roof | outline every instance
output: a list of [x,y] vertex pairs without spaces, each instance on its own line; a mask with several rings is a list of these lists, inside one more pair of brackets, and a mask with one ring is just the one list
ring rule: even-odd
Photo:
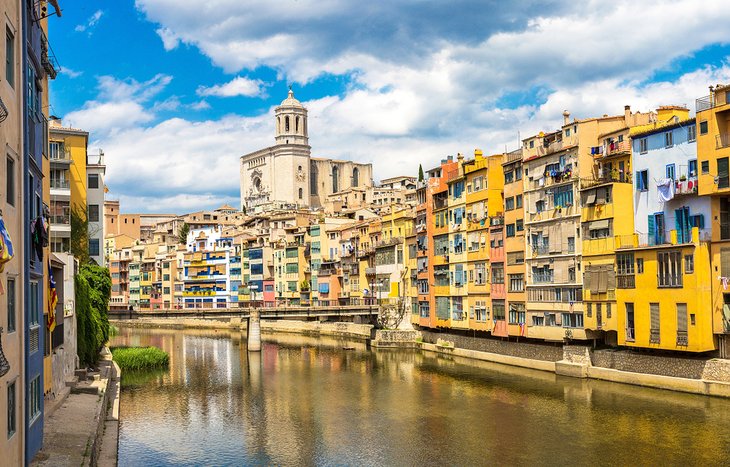
[[651,134],[662,132],[672,129],[682,127],[689,125],[694,125],[697,118],[693,117],[688,119],[683,120],[679,120],[675,122],[662,125],[636,132],[631,134],[631,138],[635,138],[639,136],[647,136]]
[[295,98],[294,95],[293,91],[290,86],[287,98],[282,101],[280,105],[281,106],[292,106],[304,108],[300,101]]

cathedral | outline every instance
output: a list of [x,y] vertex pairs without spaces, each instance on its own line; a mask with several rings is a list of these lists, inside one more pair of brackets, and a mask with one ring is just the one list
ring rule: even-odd
[[366,194],[372,187],[372,164],[362,164],[349,161],[318,158],[311,157],[311,150],[308,139],[307,109],[295,98],[291,88],[287,97],[275,110],[275,145],[242,156],[240,160],[240,174],[241,206],[244,211],[251,213],[284,208],[302,207],[319,208],[325,206],[329,198],[339,193],[362,193],[363,202]]

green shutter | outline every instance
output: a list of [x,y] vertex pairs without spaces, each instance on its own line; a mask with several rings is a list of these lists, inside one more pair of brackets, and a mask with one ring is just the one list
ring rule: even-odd
[[648,241],[651,242],[656,236],[656,231],[655,218],[654,214],[650,214],[648,217]]

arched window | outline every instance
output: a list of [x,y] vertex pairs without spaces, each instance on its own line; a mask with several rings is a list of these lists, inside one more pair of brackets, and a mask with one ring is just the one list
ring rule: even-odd
[[339,191],[339,169],[337,166],[333,166],[332,171],[332,185],[333,193]]
[[289,116],[286,116],[285,119],[285,132],[289,132],[290,130],[290,123]]
[[280,133],[281,131],[281,118],[279,117],[277,117],[277,128],[276,126],[277,133]]
[[358,187],[359,185],[359,170],[357,167],[353,169],[352,182],[352,186],[354,187]]
[[298,133],[299,131],[299,117],[297,116],[295,120],[295,132]]
[[312,195],[316,195],[318,192],[317,188],[318,178],[318,172],[317,167],[315,164],[311,164],[310,169],[310,191]]
[[299,188],[298,191],[298,195],[300,200],[303,199],[303,188]]

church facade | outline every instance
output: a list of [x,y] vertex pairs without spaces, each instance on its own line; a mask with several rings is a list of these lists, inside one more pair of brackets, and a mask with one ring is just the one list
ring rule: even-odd
[[329,196],[353,188],[361,188],[367,190],[372,187],[372,164],[362,164],[349,161],[311,157],[311,149],[308,138],[307,110],[294,96],[290,89],[288,96],[275,110],[275,145],[241,156],[240,163],[241,208],[247,212],[262,212],[272,209],[300,207],[322,208]]

